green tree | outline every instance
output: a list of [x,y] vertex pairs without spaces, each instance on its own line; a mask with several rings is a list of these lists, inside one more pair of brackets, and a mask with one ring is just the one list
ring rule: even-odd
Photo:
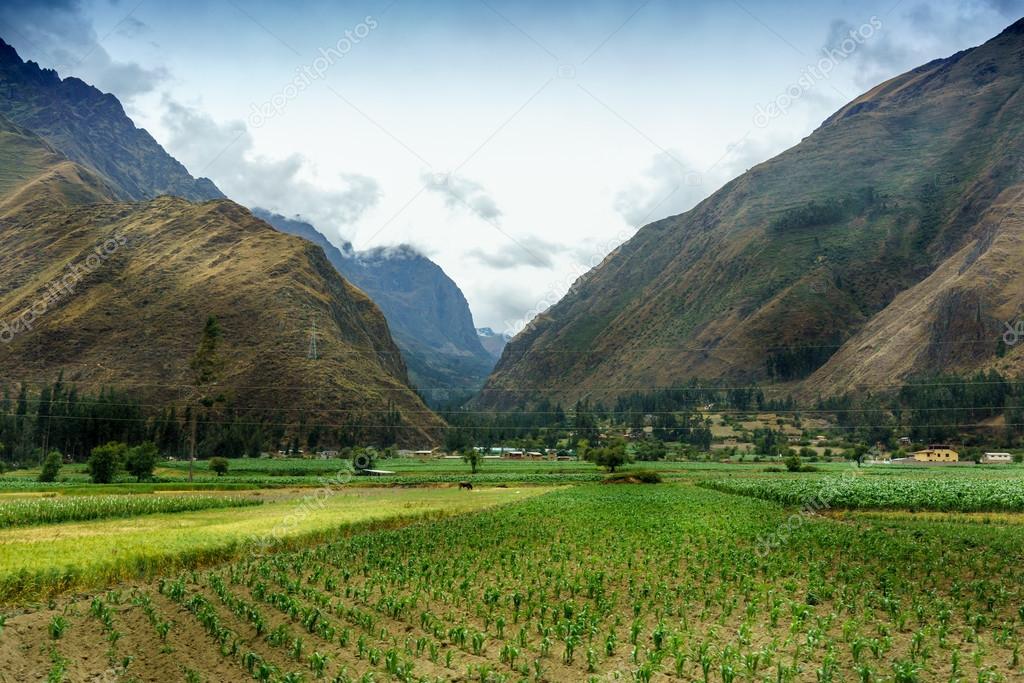
[[158,458],[158,450],[155,444],[151,442],[145,442],[128,450],[125,455],[125,469],[139,481],[151,478]]
[[629,456],[624,442],[614,442],[600,448],[590,451],[590,458],[599,466],[603,467],[610,472],[614,473],[618,467],[630,462]]
[[208,465],[210,470],[216,473],[218,477],[225,475],[229,470],[229,463],[228,459],[221,457],[215,457],[210,459]]
[[37,481],[44,482],[54,482],[56,481],[63,463],[63,458],[60,452],[52,449],[45,457],[39,477]]
[[93,448],[87,466],[93,483],[111,483],[118,472],[122,467],[128,447],[122,442],[108,442],[107,444]]
[[462,458],[464,462],[470,465],[472,474],[477,474],[479,467],[482,457],[480,452],[473,448],[467,448],[462,453]]
[[667,454],[667,449],[665,445],[662,441],[655,439],[645,439],[637,443],[634,449],[634,453],[637,460],[644,461],[655,461],[664,459]]

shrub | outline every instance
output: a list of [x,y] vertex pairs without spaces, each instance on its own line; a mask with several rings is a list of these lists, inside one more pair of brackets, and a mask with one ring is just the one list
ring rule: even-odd
[[38,481],[43,482],[54,482],[56,481],[63,462],[61,453],[53,449],[47,454],[42,466]]
[[220,457],[215,457],[210,459],[208,466],[210,470],[216,473],[218,477],[226,474],[229,469],[229,462],[226,458]]
[[651,471],[634,471],[632,472],[622,472],[611,474],[604,479],[604,483],[615,484],[655,484],[662,483],[662,478],[659,473]]
[[785,460],[785,465],[788,471],[793,472],[797,472],[801,471],[802,465],[800,458],[795,454],[790,454]]
[[151,478],[152,476],[158,455],[157,447],[151,442],[146,442],[126,451],[125,466],[126,470],[140,481]]
[[93,483],[111,483],[118,472],[122,469],[128,448],[124,443],[116,442],[108,442],[107,444],[93,448],[87,464],[89,473]]

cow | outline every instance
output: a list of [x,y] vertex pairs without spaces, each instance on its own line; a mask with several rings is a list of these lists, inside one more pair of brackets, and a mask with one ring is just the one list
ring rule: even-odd
[[473,490],[473,486],[471,482],[465,481],[463,481],[459,483],[459,487],[460,491],[462,489]]

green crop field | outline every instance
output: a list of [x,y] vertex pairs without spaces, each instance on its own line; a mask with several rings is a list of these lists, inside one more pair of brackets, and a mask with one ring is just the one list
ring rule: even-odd
[[46,524],[51,524],[98,519],[131,517],[148,514],[186,512],[213,509],[259,505],[264,501],[258,499],[237,497],[191,496],[163,496],[157,497],[108,495],[104,496],[46,498],[6,501],[0,497],[0,528]]
[[1024,555],[1018,525],[894,517],[807,520],[767,553],[759,541],[784,525],[793,508],[687,484],[573,486],[492,509],[389,529],[370,529],[299,550],[242,559],[200,572],[187,572],[9,618],[0,643],[0,668],[20,680],[40,680],[56,672],[73,680],[106,672],[116,679],[206,681],[598,681],[831,682],[1014,681],[1024,676],[1020,654],[1024,623]]
[[468,492],[450,488],[408,489],[297,490],[286,495],[277,493],[265,504],[254,507],[227,507],[169,514],[143,514],[130,518],[17,527],[0,530],[0,601],[25,600],[68,589],[137,576],[143,576],[174,567],[193,566],[255,552],[271,551],[331,534],[354,525],[379,523],[400,518],[419,518],[464,512],[544,493],[542,488],[533,487],[521,489],[505,488],[482,489]]
[[941,479],[930,477],[884,477],[856,476],[853,472],[845,475],[807,478],[764,479],[738,478],[705,481],[704,486],[721,491],[755,497],[795,506],[805,506],[817,509],[848,508],[928,510],[955,512],[1024,511],[1024,484],[1019,478],[971,477],[959,477],[954,474]]

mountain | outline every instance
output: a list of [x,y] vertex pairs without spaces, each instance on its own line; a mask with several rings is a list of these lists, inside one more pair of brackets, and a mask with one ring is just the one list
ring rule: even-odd
[[91,170],[115,188],[120,199],[141,200],[172,194],[195,202],[225,197],[209,179],[192,177],[184,166],[167,153],[144,129],[136,128],[115,96],[106,94],[74,77],[61,79],[56,71],[41,68],[33,61],[23,62],[11,45],[0,39],[0,114],[37,134],[71,160]]
[[320,246],[339,273],[366,293],[383,311],[395,340],[405,357],[413,383],[430,402],[436,405],[466,396],[480,388],[494,364],[495,358],[482,346],[475,329],[468,303],[459,288],[438,265],[408,246],[356,252],[347,242],[340,250],[310,224],[256,208],[253,214],[283,232],[302,237]]
[[[392,427],[400,442],[411,445],[435,442],[443,425],[410,388],[401,354],[390,337],[384,316],[368,297],[337,274],[320,248],[271,228],[228,199],[196,203],[168,196],[141,202],[117,201],[122,191],[91,170],[68,159],[42,138],[0,116],[0,228],[5,248],[0,254],[0,374],[6,381],[51,381],[59,375],[94,393],[106,386],[132,390],[147,406],[187,405],[191,379],[190,362],[207,316],[216,316],[223,332],[222,355],[225,361],[217,386],[236,411],[265,417],[271,425],[294,428],[300,420],[348,432],[366,440],[376,438],[397,410],[402,422]],[[307,358],[311,326],[316,322],[318,359]]]
[[476,403],[489,408],[521,404],[524,390],[565,401],[613,396],[637,390],[676,386],[695,378],[725,382],[776,381],[782,390],[808,398],[895,384],[921,372],[964,372],[994,367],[1016,374],[1024,368],[1024,344],[1000,344],[1007,325],[1024,314],[1024,256],[1021,216],[1024,200],[1024,19],[982,46],[934,61],[877,86],[838,111],[801,143],[732,181],[690,211],[647,225],[573,286],[568,294],[512,340]]
[[488,353],[496,360],[500,359],[502,353],[509,339],[504,333],[500,334],[488,327],[476,329],[476,331],[481,344]]

